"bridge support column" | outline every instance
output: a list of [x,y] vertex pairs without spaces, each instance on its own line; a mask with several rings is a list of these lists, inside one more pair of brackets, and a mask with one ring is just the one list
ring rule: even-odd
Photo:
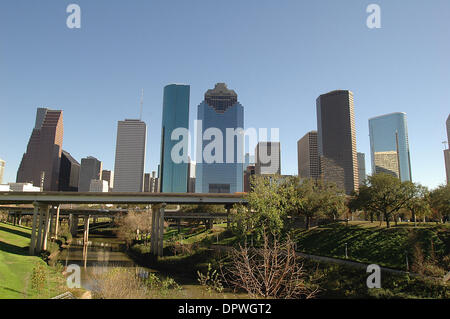
[[42,236],[44,225],[43,226],[44,218],[44,213],[42,205],[39,205],[39,215],[37,223],[37,240],[35,249],[35,253],[39,253],[41,251],[42,245]]
[[83,241],[83,245],[87,245],[88,244],[89,234],[89,220],[90,216],[88,215],[87,214],[84,218],[84,232]]
[[55,225],[54,234],[56,241],[58,238],[59,219],[60,209],[60,205],[57,205],[56,208],[56,212]]
[[39,204],[36,202],[33,203],[34,209],[32,221],[31,238],[29,252],[30,255],[34,255],[35,254],[36,242],[37,237],[36,234],[36,230],[37,222],[39,211]]
[[163,255],[163,244],[164,226],[164,217],[166,204],[165,203],[161,206],[160,210],[159,219],[159,227],[158,246],[158,256],[162,257]]
[[45,219],[43,225],[44,223],[43,235],[42,246],[42,250],[47,250],[48,234],[49,234],[50,226],[50,216],[51,218],[50,210],[50,206],[47,205],[45,208]]
[[231,228],[230,227],[230,216],[229,218],[231,207],[230,205],[226,205],[225,207],[227,211],[227,229]]
[[78,215],[70,214],[69,217],[69,226],[72,237],[74,237],[77,235],[78,229]]
[[156,253],[157,249],[156,250],[157,243],[158,225],[156,221],[158,220],[159,214],[159,210],[156,210],[152,208],[152,212],[151,237],[151,253],[154,255],[158,254]]

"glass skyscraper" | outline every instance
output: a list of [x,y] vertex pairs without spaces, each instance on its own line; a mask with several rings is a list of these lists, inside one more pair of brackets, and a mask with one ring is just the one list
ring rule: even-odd
[[[238,101],[236,92],[228,89],[225,83],[217,83],[214,89],[208,90],[205,94],[205,99],[198,107],[198,119],[201,126],[198,130],[201,136],[196,137],[202,139],[197,141],[196,176],[196,182],[195,191],[198,193],[231,193],[243,191],[243,180],[244,158],[243,135],[233,135],[233,140],[227,140],[226,128],[235,130],[239,128],[244,129],[244,110],[242,105]],[[221,150],[214,149],[213,153],[217,155],[222,151],[222,157],[209,163],[205,159],[203,155],[206,147],[209,150],[209,144],[217,141],[221,139],[220,143],[214,144],[222,147]],[[216,128],[220,131],[222,136],[211,136],[211,140],[204,140],[205,130],[211,132],[210,128]],[[230,143],[234,152],[233,157],[233,161],[227,161],[227,143]],[[232,154],[228,154],[230,158]]]
[[384,172],[396,176],[402,181],[411,181],[411,174],[410,157],[406,113],[398,112],[376,117],[369,119],[369,127],[372,167],[372,174]]
[[[171,84],[164,87],[162,125],[161,140],[161,178],[160,182],[161,192],[166,193],[186,193],[188,189],[188,162],[176,163],[174,162],[171,155],[172,148],[179,143],[179,140],[172,140],[171,137],[173,131],[178,128],[184,128],[188,131],[189,123],[189,109],[190,89],[190,85]],[[183,140],[186,142],[185,150],[187,153],[188,147],[188,140]]]

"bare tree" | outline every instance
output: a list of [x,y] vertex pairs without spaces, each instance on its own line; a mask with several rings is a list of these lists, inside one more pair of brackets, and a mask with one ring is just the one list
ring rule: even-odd
[[315,297],[319,290],[318,287],[310,287],[306,284],[304,279],[306,275],[303,269],[303,265],[298,262],[294,247],[294,242],[289,238],[283,243],[279,242],[275,237],[271,243],[268,237],[264,232],[263,237],[264,243],[262,248],[252,248],[239,246],[239,249],[233,248],[230,252],[231,262],[229,266],[222,267],[222,272],[225,282],[232,287],[245,290],[252,298],[275,298],[286,299],[305,298],[307,299]]
[[117,235],[120,239],[125,240],[129,244],[135,240],[142,240],[146,241],[151,231],[152,214],[150,210],[143,212],[136,212],[131,210],[125,215],[123,215],[118,218],[117,221],[118,226]]

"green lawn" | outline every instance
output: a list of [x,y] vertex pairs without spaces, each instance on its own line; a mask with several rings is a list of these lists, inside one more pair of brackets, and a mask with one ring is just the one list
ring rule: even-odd
[[340,258],[345,258],[345,247],[347,243],[348,253],[348,259],[368,263],[376,263],[382,266],[390,267],[402,270],[406,270],[406,254],[410,264],[413,256],[415,243],[420,244],[426,257],[431,254],[431,242],[433,243],[435,254],[439,259],[450,254],[450,225],[422,224],[415,228],[412,223],[402,223],[391,228],[379,227],[379,223],[361,222],[350,222],[348,226],[344,223],[337,223],[316,227],[309,230],[298,229],[295,234],[298,250],[310,254]]
[[[42,298],[49,298],[54,296],[62,291],[62,275],[58,273],[52,268],[47,266],[45,262],[40,258],[36,256],[28,256],[28,250],[30,239],[30,229],[22,226],[15,226],[4,223],[0,223],[0,298],[5,299]],[[47,272],[47,278],[44,288],[39,292],[32,288],[31,281],[31,277],[35,264],[43,264]]]

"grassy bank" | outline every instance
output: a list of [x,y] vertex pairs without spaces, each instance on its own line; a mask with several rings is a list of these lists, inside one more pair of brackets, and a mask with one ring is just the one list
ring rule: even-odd
[[445,256],[450,256],[450,225],[434,224],[422,224],[415,228],[412,223],[401,223],[397,226],[389,228],[379,227],[379,223],[361,222],[350,222],[348,226],[344,223],[337,223],[316,227],[309,230],[298,229],[294,232],[298,250],[310,254],[345,259],[345,246],[347,245],[348,259],[366,263],[374,263],[383,266],[406,271],[406,255],[410,266],[413,262],[415,246],[419,245],[422,250],[425,259],[429,259],[434,254],[441,267],[446,268]]
[[[15,226],[4,223],[0,223],[0,298],[16,299],[33,298],[50,298],[60,293],[64,292],[64,278],[56,268],[50,267],[38,256],[28,256],[28,250],[31,232],[30,228],[19,226]],[[34,278],[38,278],[33,280],[33,273],[35,274]]]

